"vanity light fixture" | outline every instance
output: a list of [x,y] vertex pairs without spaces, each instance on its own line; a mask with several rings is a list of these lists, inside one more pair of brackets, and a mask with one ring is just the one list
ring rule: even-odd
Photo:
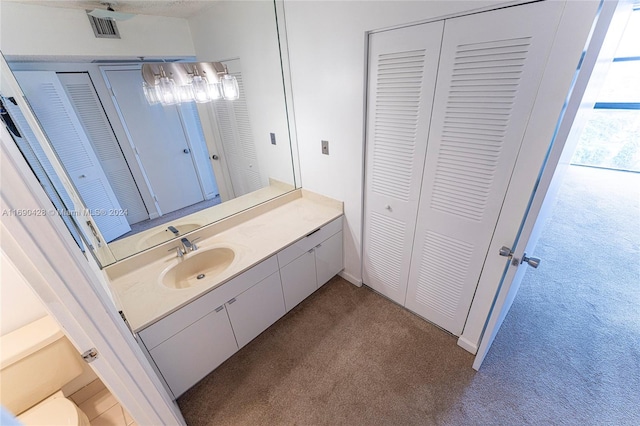
[[184,102],[191,102],[204,103],[219,99],[234,100],[239,99],[239,87],[235,76],[230,75],[226,66],[219,62],[178,62],[156,64],[148,63],[142,65],[143,92],[149,104],[175,105]]

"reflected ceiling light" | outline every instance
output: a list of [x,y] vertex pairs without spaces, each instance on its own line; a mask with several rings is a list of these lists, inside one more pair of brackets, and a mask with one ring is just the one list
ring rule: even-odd
[[184,102],[191,102],[204,103],[220,99],[235,100],[239,98],[239,87],[235,76],[230,75],[225,65],[219,62],[185,62],[181,63],[143,64],[142,68],[143,86],[143,92],[149,104],[175,105]]

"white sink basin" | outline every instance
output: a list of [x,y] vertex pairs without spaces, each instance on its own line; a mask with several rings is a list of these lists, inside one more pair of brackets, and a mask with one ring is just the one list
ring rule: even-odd
[[161,283],[168,288],[183,289],[204,284],[217,276],[228,268],[235,258],[235,253],[232,249],[225,247],[217,247],[188,253],[175,265],[167,270],[161,278]]

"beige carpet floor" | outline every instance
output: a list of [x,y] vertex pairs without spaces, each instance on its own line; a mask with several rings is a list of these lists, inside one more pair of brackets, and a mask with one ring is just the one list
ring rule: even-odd
[[479,373],[472,370],[473,356],[456,345],[456,338],[422,320],[365,287],[359,289],[336,277],[178,399],[179,405],[189,425],[615,425],[640,425],[640,174],[634,174],[572,167],[561,192],[558,204],[534,254],[543,258],[540,268],[527,272],[517,297]]

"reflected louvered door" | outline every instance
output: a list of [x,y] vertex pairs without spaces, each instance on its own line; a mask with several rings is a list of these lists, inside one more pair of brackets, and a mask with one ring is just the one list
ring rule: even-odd
[[405,307],[457,335],[461,334],[488,250],[519,150],[554,36],[552,29],[556,27],[562,11],[562,4],[555,2],[543,2],[446,20],[427,153]]
[[85,205],[91,212],[92,217],[107,243],[131,230],[122,209],[87,137],[73,109],[55,72],[43,71],[16,71],[15,75],[28,101],[57,155],[70,177]]
[[370,51],[367,124],[367,158],[363,263],[363,282],[382,294],[399,303],[404,304],[408,278],[411,254],[429,126],[443,26],[442,22],[373,34],[370,38]]
[[239,59],[222,62],[228,67],[229,73],[235,77],[238,83],[240,98],[232,101],[221,99],[214,102],[214,111],[219,130],[220,140],[228,167],[233,191],[236,197],[252,192],[267,185],[268,181],[262,178],[252,129],[249,114],[245,88]]
[[132,224],[149,219],[149,215],[128,165],[95,90],[88,73],[80,72],[58,73],[57,75],[97,156],[107,178],[122,208],[127,210],[126,220]]

